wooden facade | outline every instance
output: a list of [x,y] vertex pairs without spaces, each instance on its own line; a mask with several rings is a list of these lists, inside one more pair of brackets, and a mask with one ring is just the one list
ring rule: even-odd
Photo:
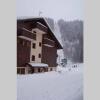
[[[32,19],[21,19],[17,20],[17,73],[23,74],[28,73],[45,72],[55,70],[57,65],[56,61],[57,59],[57,49],[62,49],[62,46],[61,45],[48,25],[44,18],[34,18]],[[31,49],[32,41],[38,41],[36,40],[37,36],[37,34],[35,31],[35,35],[32,31],[34,29],[38,29],[39,31],[37,32],[41,32],[40,31],[45,33],[46,34],[42,34],[42,39],[41,43],[37,44],[36,45],[37,48],[37,45],[40,45],[41,49],[41,53],[39,57],[41,58],[41,62],[38,63],[42,63],[48,64],[48,67],[41,67],[43,66],[37,67],[38,66],[33,67],[27,63],[31,62],[30,61],[31,56],[34,56],[35,57],[35,55],[31,55],[31,52],[30,54],[32,47]],[[34,58],[34,62],[33,63],[37,63]],[[34,49],[33,50],[34,52]]]
[[[57,59],[57,50],[56,43],[52,38],[51,36],[50,38],[50,34],[47,34],[43,36],[43,40],[42,51],[42,62],[44,63],[48,63],[50,67],[56,67],[57,65],[56,61]],[[46,44],[48,45],[45,45]],[[51,47],[50,48],[50,46],[51,46]]]
[[17,66],[20,67],[25,66],[26,63],[30,62],[30,52],[31,42],[27,40],[19,38],[17,38]]

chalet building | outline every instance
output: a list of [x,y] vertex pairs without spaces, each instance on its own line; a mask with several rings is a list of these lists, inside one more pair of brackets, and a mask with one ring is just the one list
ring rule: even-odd
[[17,73],[20,74],[26,74],[33,73],[44,72],[56,70],[57,62],[56,64],[57,56],[57,49],[62,49],[62,47],[61,45],[55,36],[50,27],[45,18],[29,18],[25,19],[17,19]]

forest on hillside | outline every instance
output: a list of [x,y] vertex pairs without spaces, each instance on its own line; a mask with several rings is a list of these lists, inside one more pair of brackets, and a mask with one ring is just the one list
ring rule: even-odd
[[[56,23],[56,24],[55,23],[55,21],[51,18],[47,18],[47,20],[53,31],[58,30],[57,28],[56,30],[56,26],[54,26],[57,25],[58,26],[60,31],[59,33],[60,33],[63,46],[63,50],[65,58],[70,59],[74,62],[83,62],[83,21],[78,20],[70,21],[66,21],[62,19],[58,20]],[[57,33],[56,34],[57,36]]]

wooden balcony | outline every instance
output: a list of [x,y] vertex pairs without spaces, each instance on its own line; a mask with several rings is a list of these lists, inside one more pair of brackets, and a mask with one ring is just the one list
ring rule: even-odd
[[24,36],[28,38],[36,40],[36,34],[35,34],[28,30],[23,28],[18,28],[17,31],[17,36]]
[[50,45],[51,47],[55,47],[55,42],[54,41],[47,38],[44,38],[43,40],[43,44]]

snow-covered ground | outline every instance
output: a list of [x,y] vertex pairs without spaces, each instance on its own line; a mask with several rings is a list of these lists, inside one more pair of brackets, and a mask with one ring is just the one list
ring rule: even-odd
[[55,71],[42,73],[30,75],[18,75],[17,78],[17,100],[83,100],[83,64],[77,64],[79,65],[75,68],[69,68],[71,69],[67,68],[69,67],[65,68],[58,67],[58,69],[55,73]]

